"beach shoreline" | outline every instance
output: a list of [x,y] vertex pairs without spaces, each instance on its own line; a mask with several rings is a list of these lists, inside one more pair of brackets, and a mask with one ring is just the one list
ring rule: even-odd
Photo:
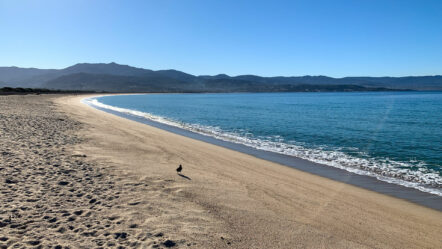
[[[96,109],[115,115],[141,123],[161,129],[172,133],[215,145],[246,154],[262,159],[310,173],[341,182],[349,184],[369,190],[399,198],[437,210],[442,212],[442,197],[435,194],[419,190],[414,188],[401,185],[394,183],[379,180],[374,176],[354,173],[347,170],[321,164],[294,156],[281,154],[274,152],[256,149],[245,145],[219,139],[195,132],[142,117],[101,107],[94,105],[86,100],[91,98],[84,98],[82,102]],[[95,95],[93,98],[99,97]]]
[[[192,225],[217,231],[210,234],[224,234],[221,239],[225,246],[231,246],[235,248],[286,248],[291,247],[340,248],[344,247],[363,248],[373,247],[390,248],[430,248],[439,247],[442,243],[438,235],[442,232],[441,212],[403,200],[304,172],[214,145],[175,134],[95,109],[80,102],[85,96],[67,96],[54,100],[59,109],[78,121],[86,124],[90,128],[82,133],[86,137],[88,142],[80,146],[77,150],[86,151],[98,160],[106,159],[125,171],[140,176],[154,177],[171,180],[173,193],[179,193],[187,201],[206,211],[212,222],[201,223],[196,221]],[[178,176],[175,171],[176,166],[181,163],[184,167],[183,173],[187,178]]]

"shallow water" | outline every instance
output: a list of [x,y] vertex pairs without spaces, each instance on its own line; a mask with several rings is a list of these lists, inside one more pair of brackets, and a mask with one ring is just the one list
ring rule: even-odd
[[442,92],[378,92],[374,93],[263,93],[225,94],[172,94],[126,95],[99,97],[91,102],[98,106],[143,117],[225,140],[243,144],[259,149],[295,156],[361,174],[373,176],[381,180],[411,187],[442,196],[442,171],[441,167],[442,157]]

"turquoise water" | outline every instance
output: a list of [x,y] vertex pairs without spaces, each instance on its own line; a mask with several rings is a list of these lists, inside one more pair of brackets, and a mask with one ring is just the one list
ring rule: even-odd
[[252,93],[230,94],[164,94],[107,96],[88,101],[98,106],[143,117],[225,140],[243,144],[256,148],[295,156],[361,174],[372,176],[382,180],[415,188],[442,196],[442,92],[375,92],[373,93]]

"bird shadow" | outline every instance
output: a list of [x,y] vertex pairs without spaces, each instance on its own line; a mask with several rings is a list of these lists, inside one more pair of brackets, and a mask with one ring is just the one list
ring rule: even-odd
[[180,173],[178,173],[178,175],[188,180],[191,180],[191,178]]

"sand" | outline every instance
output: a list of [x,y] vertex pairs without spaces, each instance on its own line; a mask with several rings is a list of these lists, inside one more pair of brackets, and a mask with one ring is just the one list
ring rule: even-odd
[[[402,200],[300,171],[227,149],[171,133],[97,110],[79,102],[82,96],[1,96],[0,101],[0,163],[1,198],[0,207],[0,245],[34,247],[39,245],[78,248],[108,247],[171,248],[442,248],[442,218],[441,212]],[[181,177],[174,172],[179,163],[184,167]]]
[[58,111],[52,101],[57,96],[0,96],[0,107],[0,248],[142,248],[195,245],[198,241],[177,232],[184,225],[190,232],[193,221],[210,224],[201,229],[195,229],[195,235],[204,239],[207,229],[216,222],[201,215],[205,210],[196,208],[189,209],[184,219],[176,220],[174,228],[168,220],[183,210],[184,198],[168,193],[172,191],[170,179],[144,176],[139,177],[124,170],[120,170],[104,160],[95,160],[89,156],[89,151],[76,151],[74,146],[89,142],[79,132],[89,127]]

